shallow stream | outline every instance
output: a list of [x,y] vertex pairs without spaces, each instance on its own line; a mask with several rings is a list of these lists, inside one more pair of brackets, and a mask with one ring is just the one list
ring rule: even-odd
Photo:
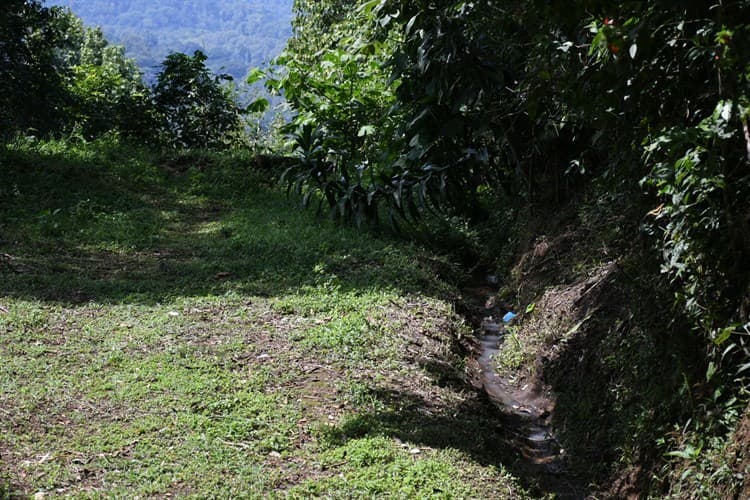
[[489,399],[500,411],[503,429],[508,437],[508,442],[518,453],[521,470],[546,493],[555,494],[557,498],[584,498],[583,494],[566,471],[566,460],[565,451],[556,438],[552,423],[554,411],[553,403],[549,397],[528,384],[518,383],[497,374],[495,358],[507,334],[506,324],[502,321],[505,311],[494,303],[494,290],[485,285],[465,290],[472,305],[473,323],[481,325],[477,330],[479,352],[476,359],[480,372],[479,377],[483,388]]

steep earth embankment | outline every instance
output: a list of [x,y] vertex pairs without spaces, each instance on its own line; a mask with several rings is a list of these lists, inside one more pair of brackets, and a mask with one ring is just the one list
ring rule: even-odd
[[501,315],[510,309],[520,315],[502,328],[497,351],[492,360],[506,394],[515,395],[516,401],[545,401],[536,421],[548,435],[552,435],[563,456],[552,459],[565,468],[565,479],[589,486],[588,492],[598,497],[637,498],[648,496],[679,498],[705,496],[742,498],[747,466],[746,420],[743,403],[722,396],[720,384],[710,378],[711,372],[702,340],[683,326],[672,307],[673,299],[660,274],[658,263],[637,224],[627,221],[624,215],[567,209],[555,214],[528,216],[521,226],[526,228],[512,270],[499,269],[500,289],[488,295],[488,306],[498,307]]

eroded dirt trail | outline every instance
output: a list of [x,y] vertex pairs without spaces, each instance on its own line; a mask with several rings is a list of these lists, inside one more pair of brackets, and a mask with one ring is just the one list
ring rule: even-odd
[[477,379],[489,399],[499,412],[499,418],[509,445],[517,452],[518,460],[516,467],[519,474],[538,486],[544,493],[553,494],[558,498],[585,498],[585,490],[567,470],[565,450],[557,439],[551,422],[554,409],[554,399],[530,384],[516,381],[499,375],[496,369],[495,357],[506,339],[507,331],[502,319],[506,311],[495,300],[495,290],[480,277],[470,286],[464,289],[467,311],[477,336],[476,369],[478,373]]

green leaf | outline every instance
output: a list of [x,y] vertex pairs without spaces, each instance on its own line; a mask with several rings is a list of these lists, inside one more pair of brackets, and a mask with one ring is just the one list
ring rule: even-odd
[[270,102],[265,98],[259,98],[252,102],[247,106],[246,111],[250,113],[262,113],[268,110],[270,106]]
[[722,329],[715,339],[713,341],[715,345],[720,346],[730,338],[736,328],[732,326]]
[[706,376],[706,382],[710,382],[714,375],[716,374],[717,370],[715,363],[711,362],[710,362],[707,369]]
[[369,17],[373,17],[372,16],[373,11],[377,12],[385,4],[386,0],[371,0],[364,3],[359,7],[358,11],[363,14]]
[[376,132],[376,130],[375,126],[371,125],[365,125],[360,128],[358,132],[358,137],[363,137],[367,136],[372,135]]
[[667,456],[683,458],[684,459],[693,460],[699,457],[701,453],[702,449],[700,446],[696,448],[691,445],[687,445],[684,450],[677,450],[666,453]]
[[266,73],[259,68],[256,67],[251,69],[248,74],[246,78],[246,83],[251,85],[263,79],[267,76]]

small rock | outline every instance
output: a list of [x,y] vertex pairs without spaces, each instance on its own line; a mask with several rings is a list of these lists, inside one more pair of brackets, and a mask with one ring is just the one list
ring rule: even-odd
[[176,317],[180,316],[180,313],[176,311],[171,311],[167,314],[171,317]]
[[410,450],[409,453],[413,455],[421,454],[422,450],[418,448],[414,448]]
[[281,454],[280,453],[276,451],[273,451],[269,453],[269,457],[276,458],[281,458]]

